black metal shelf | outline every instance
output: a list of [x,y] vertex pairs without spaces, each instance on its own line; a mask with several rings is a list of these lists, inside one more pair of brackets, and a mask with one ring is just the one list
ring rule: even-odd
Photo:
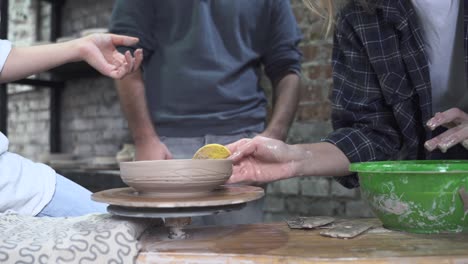
[[[7,127],[8,107],[7,84],[0,84],[0,131],[7,135]],[[8,33],[8,0],[0,0],[0,39],[7,39]]]
[[[64,82],[71,79],[100,76],[98,72],[84,62],[74,62],[60,66],[49,71],[51,74],[51,80],[33,79],[24,79],[15,81],[10,83],[29,85],[36,87],[47,87],[51,89],[50,96],[50,136],[49,134],[50,150],[52,153],[61,151],[60,111],[61,105],[61,94],[64,87]],[[50,3],[51,7],[50,23],[51,27],[49,40],[53,43],[60,37],[62,17],[62,10],[65,0],[38,0]],[[7,123],[8,115],[8,96],[6,86],[8,84],[0,84],[0,130],[7,136],[8,128]],[[8,39],[8,11],[9,7],[8,0],[0,0],[0,39]]]
[[49,72],[50,72],[59,80],[64,81],[71,80],[79,78],[82,78],[95,77],[100,75],[100,73],[86,63],[84,62],[74,62],[66,64],[63,65],[50,70]]
[[54,3],[58,3],[62,4],[66,1],[64,0],[39,0],[42,1],[47,2],[53,4]]
[[14,84],[27,85],[38,87],[60,88],[63,86],[63,82],[57,81],[53,81],[37,79],[20,79],[22,80],[18,80],[10,82],[10,83]]

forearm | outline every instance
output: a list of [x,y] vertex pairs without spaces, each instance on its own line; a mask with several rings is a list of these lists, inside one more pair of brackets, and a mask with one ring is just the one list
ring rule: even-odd
[[7,82],[18,79],[24,78],[36,73],[46,71],[65,63],[76,61],[82,59],[80,43],[77,41],[70,41],[68,42],[28,47],[15,47],[11,50],[0,76],[0,82]]
[[142,79],[142,75],[140,70],[138,70],[134,73],[129,75],[124,79],[116,81],[117,90],[118,92],[122,109],[126,118],[135,143],[136,144],[142,143],[157,139],[157,135],[153,126],[147,106],[144,83]]
[[341,150],[334,145],[326,142],[320,142],[322,143],[305,144],[291,145],[291,159],[293,161],[293,176],[345,176],[350,174],[349,169],[350,162]]
[[267,127],[263,134],[264,136],[277,139],[284,140],[286,139],[289,128],[294,119],[299,99],[299,87],[300,79],[298,75],[294,73],[290,73],[284,77],[274,86],[273,101],[273,111]]

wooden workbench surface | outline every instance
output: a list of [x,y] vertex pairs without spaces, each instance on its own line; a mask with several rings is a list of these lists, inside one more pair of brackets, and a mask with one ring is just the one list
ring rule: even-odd
[[[468,233],[460,234],[443,234],[433,235],[413,234],[391,231],[381,228],[376,228],[353,239],[346,240],[324,237],[319,234],[320,230],[292,230],[284,223],[244,225],[225,227],[188,227],[186,230],[190,238],[183,240],[171,240],[167,238],[167,230],[163,228],[152,229],[141,238],[142,249],[137,259],[137,263],[192,263],[269,263],[409,263],[468,263]],[[379,225],[378,219],[364,219],[361,221],[372,221]]]

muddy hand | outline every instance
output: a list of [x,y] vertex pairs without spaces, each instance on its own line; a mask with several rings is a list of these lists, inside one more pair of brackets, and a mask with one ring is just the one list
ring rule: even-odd
[[238,183],[257,184],[270,182],[294,176],[294,162],[291,161],[290,157],[291,147],[283,142],[279,140],[272,139],[260,136],[258,136],[252,139],[243,139],[226,146],[233,153],[229,158],[234,162],[233,173],[228,183]]
[[438,136],[431,139],[425,142],[425,148],[431,152],[437,148],[445,153],[449,149],[457,144],[462,144],[468,150],[468,114],[457,108],[452,108],[442,113],[436,113],[434,117],[429,120],[426,125],[429,129],[433,130],[441,126],[448,128],[448,130]]

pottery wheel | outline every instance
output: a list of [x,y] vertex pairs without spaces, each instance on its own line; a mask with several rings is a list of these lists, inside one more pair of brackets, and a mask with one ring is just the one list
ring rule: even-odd
[[142,218],[173,218],[190,217],[210,215],[222,213],[239,210],[245,207],[245,202],[240,204],[233,204],[220,206],[198,207],[167,208],[149,208],[127,207],[113,205],[109,205],[107,208],[108,212],[114,215],[129,217]]
[[202,195],[194,197],[165,197],[146,195],[141,195],[131,187],[106,190],[92,194],[92,200],[99,202],[108,203],[108,212],[112,214],[126,217],[147,218],[165,218],[165,225],[169,227],[169,233],[168,237],[172,239],[183,239],[187,238],[187,234],[183,231],[183,227],[191,223],[191,217],[208,215],[239,210],[243,208],[247,202],[256,200],[264,196],[264,191],[261,187],[245,186],[222,186],[212,191]]
[[201,196],[186,198],[188,197],[174,197],[142,196],[131,187],[123,188],[111,189],[95,193],[91,196],[94,201],[105,203],[119,207],[140,208],[190,208],[211,207],[231,205],[242,204],[259,199],[264,196],[264,191],[261,187],[247,186],[221,186],[218,188]]

